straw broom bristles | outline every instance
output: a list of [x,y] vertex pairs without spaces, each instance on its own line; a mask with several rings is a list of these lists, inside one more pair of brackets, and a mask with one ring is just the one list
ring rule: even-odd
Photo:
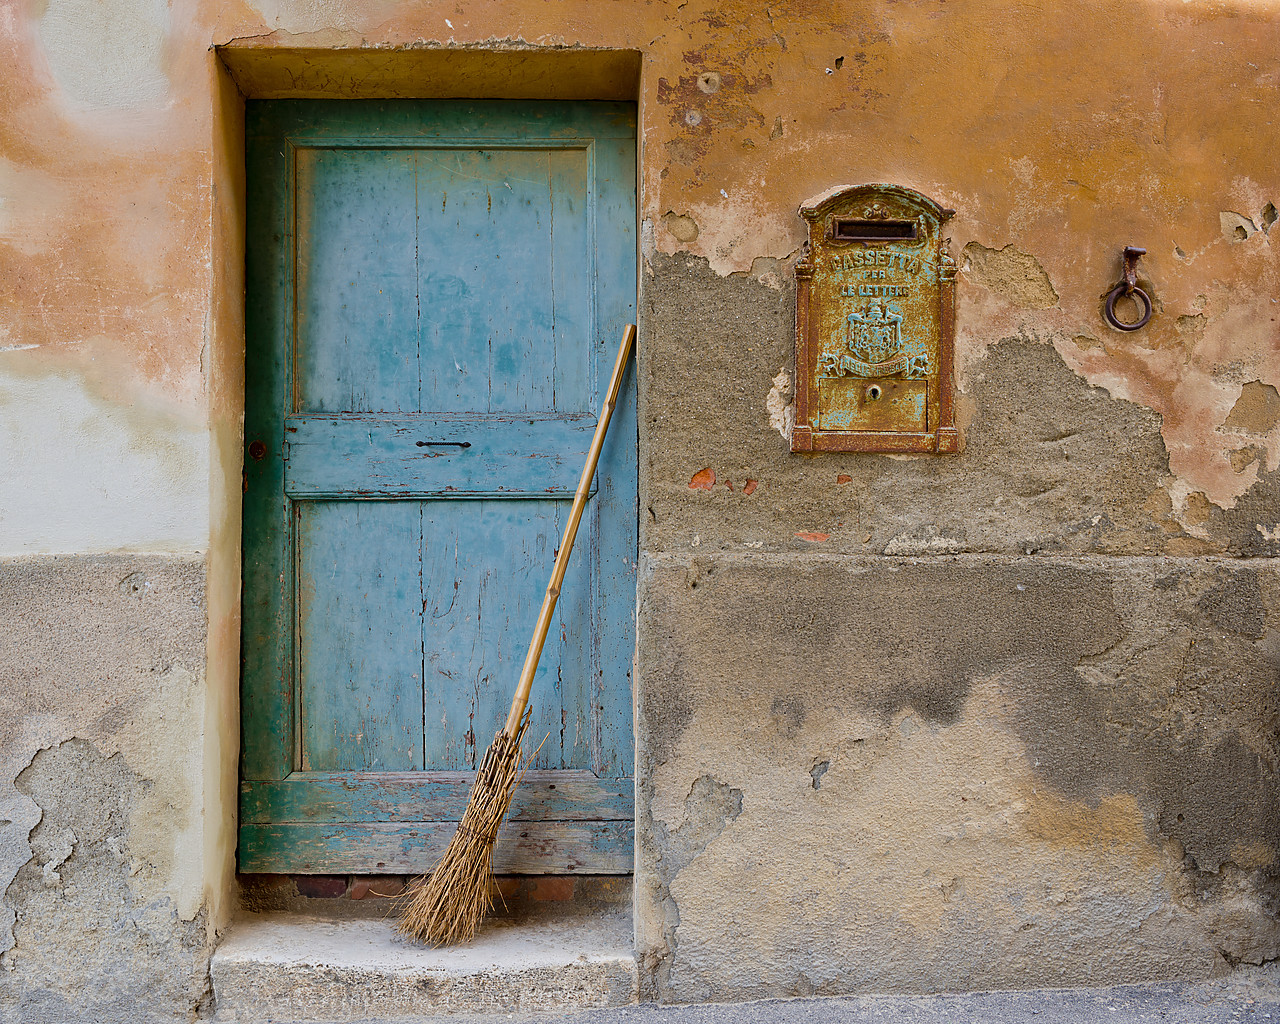
[[471,940],[491,907],[492,854],[498,830],[510,806],[521,771],[521,742],[530,720],[526,712],[514,737],[503,730],[498,731],[477,773],[465,813],[442,858],[429,875],[417,880],[406,894],[408,904],[398,925],[398,932],[431,946],[452,945]]

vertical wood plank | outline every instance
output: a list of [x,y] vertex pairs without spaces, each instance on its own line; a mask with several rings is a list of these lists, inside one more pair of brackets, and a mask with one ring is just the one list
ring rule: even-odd
[[591,173],[592,152],[588,150],[549,150],[550,183],[549,214],[551,221],[550,254],[550,284],[554,366],[554,409],[560,413],[598,413],[593,400],[592,381],[599,368],[593,363],[595,320],[593,304],[595,282],[591,214],[595,199]]
[[[553,627],[557,634],[558,648],[550,651],[551,656],[558,656],[557,675],[561,719],[558,767],[594,768],[593,745],[596,738],[595,713],[592,708],[592,684],[599,658],[599,645],[594,626],[594,582],[598,569],[599,539],[595,518],[588,509],[582,520],[557,606],[557,617]],[[563,518],[568,518],[569,502],[562,504]]]
[[551,257],[553,249],[549,155],[547,151],[513,149],[477,155],[490,158],[499,181],[493,186],[493,207],[488,224],[492,257],[483,282],[483,292],[491,303],[489,325],[490,347],[490,413],[520,412],[551,412],[554,407],[554,374],[553,291],[551,285]]
[[297,535],[299,655],[303,770],[405,770],[423,767],[421,736],[422,715],[421,630],[422,611],[421,512],[418,502],[369,502],[321,501],[300,503]]
[[415,173],[413,151],[351,148],[299,148],[297,166],[298,273],[295,358],[299,410],[336,413],[414,411],[419,408],[418,302]]
[[549,161],[546,150],[493,148],[474,150],[423,150],[417,157],[420,201],[419,244],[422,278],[423,408],[435,412],[550,412],[553,408],[554,346],[550,268],[551,228]]
[[249,235],[246,256],[246,322],[250,340],[246,347],[246,445],[258,439],[267,447],[263,460],[244,458],[241,739],[241,773],[248,779],[283,779],[293,768],[294,705],[292,603],[293,582],[289,534],[290,503],[284,494],[283,426],[290,386],[288,367],[291,320],[285,314],[292,292],[292,147],[283,141],[278,109],[269,104],[250,102],[246,108],[246,162]]
[[[423,639],[426,686],[424,725],[426,763],[431,769],[452,770],[474,768],[504,721],[542,599],[558,539],[557,502],[499,499],[424,502],[423,525],[424,608]],[[559,691],[555,685],[560,645],[558,629],[535,678],[535,732],[559,723]],[[550,761],[550,752],[537,763],[559,767],[559,756]]]
[[[635,634],[638,532],[636,368],[645,357],[643,329],[638,340],[635,357],[628,365],[597,476],[598,492],[591,512],[601,544],[594,576],[593,614],[599,650],[592,683],[597,740],[591,767],[604,778],[633,774],[632,681]],[[634,194],[636,149],[634,138],[599,140],[595,148],[594,237],[598,364],[608,368],[625,324],[635,322],[636,240]],[[617,114],[618,123],[635,116],[633,111]]]
[[428,149],[415,153],[418,196],[419,303],[422,362],[422,410],[436,413],[487,412],[489,389],[489,311],[483,275],[489,261],[489,212],[493,182],[477,174],[475,154],[464,150]]

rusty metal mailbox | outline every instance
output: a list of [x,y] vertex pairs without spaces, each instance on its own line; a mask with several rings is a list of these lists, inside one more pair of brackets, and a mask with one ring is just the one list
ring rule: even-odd
[[791,439],[791,451],[933,452],[952,453],[959,451],[959,436],[954,423],[953,390],[955,267],[941,236],[942,223],[953,214],[919,193],[901,186],[877,184],[839,188],[800,208],[811,229],[807,252],[797,265],[796,360],[796,420]]

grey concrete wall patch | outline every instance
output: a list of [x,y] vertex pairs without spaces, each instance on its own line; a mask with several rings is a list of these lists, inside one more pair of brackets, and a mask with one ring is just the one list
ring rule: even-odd
[[78,1019],[82,1013],[129,1012],[135,1021],[195,1008],[205,996],[213,935],[206,919],[201,871],[200,811],[205,620],[203,563],[197,559],[154,556],[23,557],[0,562],[0,648],[6,651],[0,695],[0,1009],[22,1020]]

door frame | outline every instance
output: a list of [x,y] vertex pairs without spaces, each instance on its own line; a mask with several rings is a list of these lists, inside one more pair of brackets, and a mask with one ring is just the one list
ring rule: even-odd
[[[542,813],[554,803],[576,807],[582,817],[607,811],[607,807],[617,807],[619,799],[625,799],[628,807],[628,831],[625,841],[625,853],[618,842],[623,837],[615,833],[610,840],[618,850],[619,855],[613,868],[603,869],[630,874],[633,862],[634,800],[634,788],[630,785],[626,793],[611,791],[611,787],[602,784],[603,780],[582,780],[582,785],[567,792],[563,786],[554,795],[543,785],[539,785],[538,773],[530,773],[529,785],[524,795],[518,799],[513,815],[516,820],[522,817],[521,802],[528,808],[542,808],[538,813]],[[457,792],[456,780],[426,778],[434,773],[414,773],[423,777],[414,781],[420,788],[421,798],[456,803],[466,794]],[[637,127],[636,138],[636,157],[635,206],[637,225],[640,218],[640,194],[642,179],[639,172],[640,162],[640,135]],[[635,254],[636,278],[634,295],[638,311],[641,292],[640,255],[638,250]],[[240,92],[235,96],[238,117],[239,137],[243,141],[243,108],[244,95]],[[334,868],[321,862],[307,866],[302,866],[292,869],[301,872],[312,871],[329,873]],[[240,213],[243,219],[244,206],[243,201],[246,185],[246,173],[242,171],[239,183]],[[243,473],[245,444],[248,439],[242,437],[237,439],[236,449],[240,454],[237,460]],[[241,555],[237,549],[235,561],[236,590],[238,591],[243,563]],[[542,869],[556,873],[575,871],[576,864],[567,863],[559,867],[549,867]],[[244,222],[241,218],[236,248],[243,252],[245,240]],[[631,698],[634,712],[635,647],[631,652],[632,679]],[[376,867],[369,867],[369,871],[394,872],[399,867],[388,864],[381,864]],[[238,696],[240,681],[240,657],[235,658],[235,688]],[[340,803],[351,798],[350,794],[339,793],[335,788],[335,799]],[[234,708],[234,731],[239,732],[239,706]],[[243,363],[241,361],[238,392],[243,396]],[[236,758],[235,785],[239,790],[239,757]],[[636,372],[637,406],[640,401],[639,376]],[[239,310],[240,327],[243,332],[244,305]],[[232,850],[237,845],[234,831],[230,837]],[[639,247],[639,233],[638,228],[634,237],[637,251]],[[235,498],[240,498],[241,487],[235,487]],[[602,869],[598,865],[590,870],[598,874]],[[639,445],[638,418],[635,444]],[[253,870],[252,865],[244,865],[241,870]],[[633,615],[638,611],[633,597]],[[638,113],[638,107],[632,97],[633,108]],[[288,795],[282,792],[281,799],[288,799]],[[637,535],[636,554],[639,549],[639,540]],[[239,743],[233,748],[238,755]],[[244,272],[242,268],[240,272],[242,282]],[[420,870],[416,864],[411,870]],[[242,513],[238,506],[234,512]],[[637,519],[637,531],[641,527]],[[633,731],[632,744],[636,740]],[[346,874],[351,869],[342,869]],[[228,278],[235,276],[227,273]]]

